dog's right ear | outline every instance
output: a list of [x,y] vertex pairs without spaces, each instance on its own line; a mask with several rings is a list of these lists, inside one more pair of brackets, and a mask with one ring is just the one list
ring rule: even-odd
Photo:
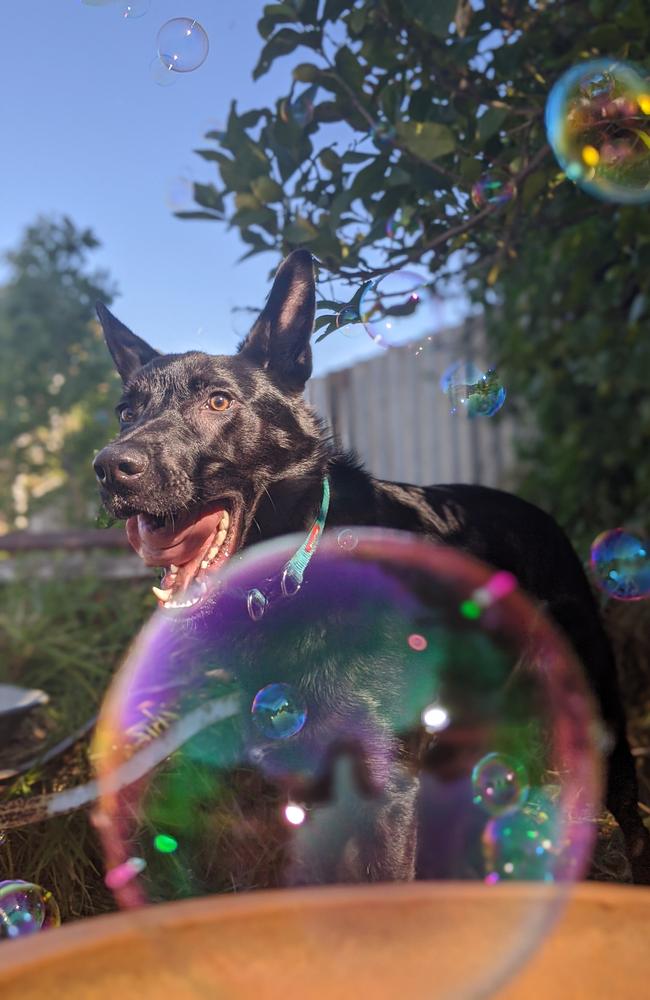
[[239,346],[238,352],[275,375],[290,391],[301,392],[312,371],[312,357],[310,341],[314,323],[315,307],[315,283],[313,257],[307,250],[294,250],[282,263],[277,272],[265,307],[246,338]]
[[121,379],[125,383],[142,367],[154,358],[160,356],[159,352],[138,337],[115,317],[103,303],[97,301],[96,309],[108,348]]

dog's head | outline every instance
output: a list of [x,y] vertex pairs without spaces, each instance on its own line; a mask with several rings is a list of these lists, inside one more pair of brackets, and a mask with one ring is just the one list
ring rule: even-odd
[[234,551],[257,537],[256,514],[261,501],[275,482],[292,478],[296,470],[319,477],[321,426],[301,398],[312,369],[310,338],[314,321],[315,293],[312,257],[307,251],[295,251],[280,266],[265,308],[234,356],[212,356],[199,352],[162,355],[118,321],[102,304],[97,309],[109,349],[124,387],[117,409],[120,434],[98,454],[93,462],[104,506],[112,516],[125,519],[129,540],[146,564],[166,568],[159,600],[175,605],[193,603],[208,574],[216,571]]

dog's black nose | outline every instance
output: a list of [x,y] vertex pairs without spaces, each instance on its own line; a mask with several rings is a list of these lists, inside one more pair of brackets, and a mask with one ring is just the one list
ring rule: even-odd
[[127,485],[141,476],[147,469],[149,462],[146,453],[134,447],[125,447],[117,445],[110,445],[101,450],[92,464],[100,485],[107,486],[114,483]]

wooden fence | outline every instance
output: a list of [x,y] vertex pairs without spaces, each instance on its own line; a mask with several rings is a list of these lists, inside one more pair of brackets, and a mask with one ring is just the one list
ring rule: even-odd
[[326,421],[344,448],[352,448],[372,473],[381,478],[420,484],[466,482],[495,486],[507,486],[507,475],[512,457],[512,421],[508,418],[507,401],[497,417],[468,419],[464,413],[451,415],[447,398],[440,388],[440,378],[448,366],[459,359],[484,363],[483,328],[480,319],[469,319],[460,327],[441,331],[424,340],[387,350],[369,360],[307,383],[306,398]]

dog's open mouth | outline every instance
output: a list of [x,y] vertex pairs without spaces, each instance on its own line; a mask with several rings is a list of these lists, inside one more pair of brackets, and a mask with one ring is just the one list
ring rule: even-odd
[[207,591],[209,576],[217,571],[238,547],[241,530],[241,511],[232,504],[218,501],[211,505],[163,517],[145,513],[130,517],[126,523],[127,536],[131,545],[146,565],[160,567],[166,570],[158,588],[154,586],[153,591],[160,605],[166,608],[187,608],[197,604]]

